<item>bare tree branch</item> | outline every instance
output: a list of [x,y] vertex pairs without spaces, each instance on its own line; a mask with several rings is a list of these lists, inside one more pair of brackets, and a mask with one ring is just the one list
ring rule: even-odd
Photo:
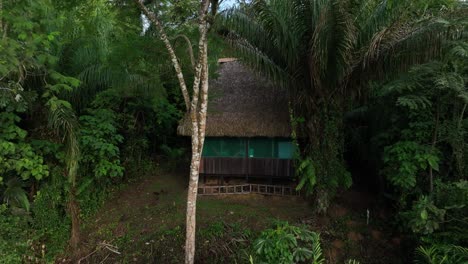
[[178,38],[180,38],[184,39],[187,45],[188,52],[190,57],[191,63],[193,70],[195,67],[195,59],[193,51],[192,44],[190,40],[187,36],[183,34],[179,34],[174,38],[175,42]]

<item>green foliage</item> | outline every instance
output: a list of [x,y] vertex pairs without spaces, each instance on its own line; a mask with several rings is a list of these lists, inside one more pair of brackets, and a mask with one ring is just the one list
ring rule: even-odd
[[451,245],[434,245],[429,247],[423,247],[421,246],[416,249],[416,254],[415,263],[426,264],[438,264],[461,263],[468,263],[468,248],[464,247],[457,246]]
[[[409,74],[405,74],[397,79],[386,84],[380,92],[383,102],[394,102],[397,107],[393,111],[390,122],[397,129],[383,132],[393,137],[393,141],[384,147],[383,158],[384,165],[381,173],[389,179],[390,183],[400,190],[403,199],[409,195],[416,194],[432,189],[434,179],[428,182],[430,177],[442,180],[449,180],[449,177],[464,177],[464,169],[466,161],[465,149],[466,144],[465,133],[466,128],[464,124],[466,106],[468,102],[463,97],[467,93],[465,81],[468,67],[463,57],[466,44],[462,41],[452,41],[446,43],[444,56],[441,60],[419,65],[411,68]],[[455,53],[462,56],[454,56]],[[426,200],[421,197],[420,201]],[[420,188],[424,186],[431,188]]]
[[45,251],[44,258],[50,261],[54,261],[55,257],[60,254],[63,253],[69,238],[70,228],[70,222],[66,212],[66,202],[67,202],[64,184],[58,166],[55,172],[53,172],[52,181],[41,186],[34,199],[32,210],[33,215],[32,228],[37,231],[38,235],[37,242],[45,246]]
[[420,173],[426,171],[429,167],[436,171],[439,171],[439,159],[437,155],[433,154],[434,151],[430,147],[421,145],[413,141],[400,141],[392,145],[385,148],[383,160],[385,165],[383,173],[387,176],[390,182],[395,186],[404,190],[413,190],[416,186],[417,178]]
[[118,144],[122,142],[123,138],[117,132],[115,114],[111,111],[103,109],[96,110],[90,110],[88,115],[84,115],[79,118],[82,125],[80,133],[80,142],[84,153],[81,160],[83,164],[82,167],[92,173],[95,179],[98,180],[106,176],[115,177],[119,177],[123,175],[123,169],[120,165],[120,160]]
[[[437,20],[443,28],[447,29],[446,39],[439,43],[439,54],[428,61],[420,61],[398,75],[387,74],[384,84],[371,85],[370,100],[365,103],[347,116],[349,137],[354,141],[350,146],[350,156],[359,153],[363,172],[381,177],[373,183],[384,187],[380,189],[396,203],[400,228],[412,232],[412,237],[417,244],[437,255],[436,260],[421,263],[458,263],[450,260],[432,248],[447,245],[456,245],[466,247],[466,207],[467,203],[465,190],[467,154],[467,117],[466,110],[468,102],[466,98],[468,77],[466,25],[466,5],[441,1],[432,1],[428,2],[412,1],[411,7],[415,13],[420,14],[427,18],[436,15],[441,9],[446,16],[451,12],[465,15],[461,17],[448,16]],[[401,53],[400,60],[405,61]],[[365,180],[373,180],[371,176]]]
[[421,245],[416,250],[416,263],[464,263],[468,257],[465,243],[468,238],[467,225],[468,214],[466,208],[468,201],[468,184],[465,180],[458,182],[444,183],[438,182],[432,196],[420,196],[418,200],[414,202],[410,210],[401,213],[401,217],[406,226],[410,227],[415,234],[419,235]]
[[[82,216],[89,216],[97,210],[112,189],[122,183],[125,165],[140,170],[150,151],[158,150],[162,143],[172,146],[175,137],[173,132],[181,113],[177,106],[177,94],[173,92],[172,81],[176,78],[163,75],[171,69],[161,45],[154,45],[153,38],[141,36],[140,17],[134,12],[126,12],[134,8],[118,1],[111,3],[107,1],[25,1],[2,1],[0,14],[0,200],[5,210],[0,213],[1,231],[11,231],[11,236],[0,233],[1,262],[54,262],[57,255],[62,253],[68,240],[70,228],[67,206],[75,189],[78,193]],[[167,6],[172,15],[185,17],[189,2]],[[25,230],[16,237],[15,225]],[[102,90],[108,91],[95,99],[95,95]],[[9,254],[4,254],[4,249],[10,250]],[[121,158],[121,152],[125,152],[125,158]],[[32,255],[27,252],[29,246],[32,251]],[[31,258],[35,253],[38,259]]]
[[316,174],[312,159],[311,158],[308,158],[300,160],[299,161],[296,167],[296,174],[300,180],[296,188],[296,190],[300,190],[304,188],[310,192],[311,192],[316,184],[317,179],[316,178]]
[[82,213],[86,216],[95,211],[102,203],[106,195],[116,178],[122,178],[124,169],[120,162],[120,153],[119,144],[123,141],[123,137],[118,133],[116,125],[116,117],[113,111],[105,109],[90,110],[87,115],[80,116],[80,121],[82,125],[80,131],[80,146],[82,150],[82,154],[80,162],[80,172],[82,179],[78,185],[77,192],[80,198],[82,205]]
[[15,124],[21,119],[15,113],[9,112],[0,112],[0,196],[6,204],[24,208],[28,212],[30,208],[30,202],[25,190],[25,182],[36,181],[41,180],[49,175],[49,167],[44,162],[43,156],[35,152],[34,147],[26,140],[27,132],[19,127]]
[[276,224],[275,229],[270,229],[263,231],[259,237],[254,243],[254,247],[257,259],[254,263],[301,263],[305,262],[318,263],[323,263],[324,261],[320,244],[320,239],[318,234],[308,230],[303,227],[294,226],[290,225],[286,222],[280,222]]
[[27,76],[27,71],[38,72],[49,67],[57,63],[57,57],[51,53],[57,46],[58,42],[56,38],[59,33],[53,30],[56,24],[60,24],[60,18],[51,7],[51,3],[49,0],[29,1],[14,1],[3,2],[2,23],[5,27],[2,31],[3,36],[0,40],[0,72],[2,89],[6,83],[6,88],[14,91],[18,89],[21,90],[23,82]]
[[16,114],[7,112],[0,112],[0,176],[0,184],[2,178],[10,177],[15,175],[19,176],[24,180],[28,180],[31,178],[38,180],[40,180],[48,175],[48,167],[45,165],[41,156],[36,154],[30,144],[26,140],[27,132],[16,125],[16,124],[20,119]]
[[411,210],[411,211],[403,215],[404,218],[409,220],[408,224],[415,233],[428,234],[432,233],[439,228],[440,223],[444,222],[446,210],[440,209],[435,206],[433,201],[429,197],[421,196],[418,201],[415,201]]
[[16,216],[11,214],[5,205],[0,205],[0,253],[3,263],[22,263],[25,255],[29,255],[32,253],[30,252],[31,240],[29,239],[31,236],[30,231],[28,228],[27,218],[23,216]]
[[23,188],[23,183],[20,179],[16,178],[13,178],[6,182],[6,189],[4,190],[3,197],[4,202],[8,205],[18,206],[23,208],[27,211],[29,211],[30,207],[30,203],[28,199],[26,191]]
[[[304,117],[304,122],[298,126],[299,133],[309,141],[302,148],[305,161],[300,166],[303,176],[307,178],[301,182],[301,186],[312,187],[323,194],[316,197],[331,198],[339,187],[350,187],[351,178],[343,160],[344,148],[344,139],[343,112],[355,101],[356,97],[366,95],[369,91],[367,81],[374,79],[383,80],[416,64],[427,61],[439,55],[440,38],[432,38],[433,34],[440,34],[450,39],[457,36],[446,31],[454,15],[449,12],[445,14],[432,11],[443,5],[433,4],[425,5],[419,2],[415,4],[410,1],[329,1],[295,0],[291,1],[273,0],[271,1],[255,1],[238,9],[232,9],[219,18],[222,26],[219,31],[232,46],[239,56],[256,70],[265,74],[274,82],[290,91],[292,108],[296,115]],[[411,97],[401,97],[400,101],[402,105],[414,105]],[[326,208],[328,202],[323,200],[321,207]],[[434,13],[447,19],[438,19]],[[428,101],[418,100],[420,104]]]

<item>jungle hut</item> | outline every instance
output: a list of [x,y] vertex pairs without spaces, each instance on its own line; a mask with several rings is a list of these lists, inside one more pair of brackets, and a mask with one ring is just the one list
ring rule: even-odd
[[[207,115],[206,136],[199,173],[203,176],[215,176],[222,180],[227,177],[261,178],[271,181],[275,179],[293,179],[293,148],[286,90],[273,86],[269,81],[253,72],[234,58],[219,59],[218,77],[210,81],[209,102]],[[181,121],[178,127],[178,135],[191,136],[191,127],[190,118],[187,114]]]

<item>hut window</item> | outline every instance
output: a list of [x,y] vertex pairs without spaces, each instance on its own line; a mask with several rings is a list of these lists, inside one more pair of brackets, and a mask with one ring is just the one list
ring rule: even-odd
[[[243,158],[247,156],[250,158],[291,159],[293,158],[294,147],[290,139],[284,138],[248,138],[208,137],[205,140],[202,156],[207,157],[226,157]],[[247,141],[248,143],[248,153],[247,150]]]
[[249,139],[249,157],[252,158],[273,158],[275,157],[274,152],[273,139],[269,138],[251,138],[253,139]]
[[245,154],[246,144],[246,140],[242,138],[217,138],[207,137],[205,141],[202,155],[206,157],[245,157],[246,153]]
[[251,158],[271,158],[288,159],[292,159],[293,155],[293,146],[290,139],[276,138],[251,138],[248,145],[249,147],[249,151],[248,156]]
[[292,159],[294,150],[292,142],[289,140],[280,140],[277,142],[278,158],[283,159]]

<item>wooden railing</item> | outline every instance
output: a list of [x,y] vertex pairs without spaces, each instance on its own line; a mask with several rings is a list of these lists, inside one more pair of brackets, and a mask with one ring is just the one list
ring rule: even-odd
[[276,185],[250,184],[245,184],[241,185],[235,185],[213,186],[208,186],[206,185],[198,187],[198,195],[215,195],[238,194],[249,194],[251,193],[268,195],[291,196],[299,196],[301,192],[296,191],[295,187],[290,186]]

